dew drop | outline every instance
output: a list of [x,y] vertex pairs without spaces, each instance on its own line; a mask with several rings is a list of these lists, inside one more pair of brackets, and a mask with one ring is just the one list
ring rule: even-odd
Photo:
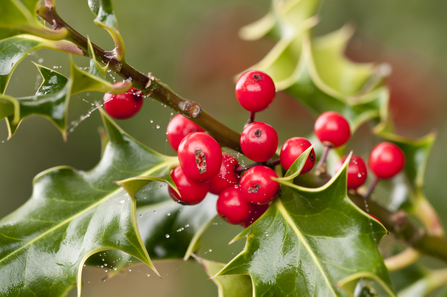
[[166,238],[170,238],[170,235],[168,234],[165,235]]

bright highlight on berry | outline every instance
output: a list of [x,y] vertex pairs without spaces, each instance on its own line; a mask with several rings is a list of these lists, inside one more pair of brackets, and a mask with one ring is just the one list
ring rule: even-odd
[[403,169],[405,162],[405,157],[402,151],[395,144],[388,142],[382,142],[375,146],[371,151],[369,158],[369,166],[372,172],[379,178],[386,179],[394,177],[398,173]]
[[349,123],[343,116],[338,113],[332,111],[328,111],[320,115],[317,119],[314,126],[314,131],[319,140],[325,145],[332,147],[338,147],[346,143],[349,139],[351,135]]
[[204,130],[198,125],[192,121],[180,114],[176,114],[170,121],[167,127],[167,139],[172,148],[176,151],[178,150],[178,147],[182,139],[187,135],[194,132],[204,132]]
[[278,136],[276,130],[271,126],[265,123],[261,122],[254,122],[247,126],[242,133],[240,140],[241,148],[244,154],[249,158],[254,161],[259,162],[264,162],[268,160],[273,157],[276,151],[278,144]]
[[276,93],[276,89],[273,81],[270,76],[263,72],[254,70],[252,71],[248,71],[241,75],[236,84],[235,94],[237,99],[243,108],[249,111],[254,112],[258,112],[263,110],[267,108],[272,102],[274,98]]
[[[127,92],[120,94],[113,94],[105,93],[103,98],[104,106],[105,110],[110,116],[116,119],[127,119],[132,117],[138,113],[142,106],[143,102],[143,98],[140,91],[132,87]],[[119,86],[123,84],[122,82],[113,83],[115,86]]]
[[[281,149],[280,158],[281,164],[287,171],[297,158],[307,149],[313,145],[306,139],[301,137],[294,137],[287,140],[283,145]],[[315,163],[316,159],[314,149],[312,149],[300,173],[300,174],[304,174],[310,171],[313,167]]]
[[[366,181],[367,177],[367,168],[365,163],[361,157],[352,154],[347,170],[347,189],[356,189],[363,185]],[[346,160],[348,156],[344,156],[339,162],[336,167],[336,172],[338,171]]]
[[179,146],[178,151],[178,156],[180,164],[186,176],[196,181],[203,182],[211,180],[219,171],[222,160],[222,154],[220,146],[214,138],[207,134],[202,132],[195,132],[184,137]]

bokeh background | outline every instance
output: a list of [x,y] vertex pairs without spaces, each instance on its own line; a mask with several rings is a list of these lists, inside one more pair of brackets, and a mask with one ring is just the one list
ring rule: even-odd
[[[250,42],[240,40],[237,34],[240,27],[258,19],[267,12],[270,4],[268,0],[193,0],[189,1],[173,0],[116,0],[114,4],[120,30],[126,43],[126,60],[143,73],[151,72],[183,96],[199,102],[202,107],[233,129],[240,131],[249,114],[238,105],[234,95],[234,76],[261,59],[274,44],[274,40],[266,39]],[[395,0],[360,1],[356,0],[323,1],[319,9],[321,21],[313,31],[317,35],[328,33],[348,23],[356,27],[356,32],[347,49],[346,55],[355,61],[391,64],[393,71],[388,81],[391,92],[391,108],[397,131],[404,136],[420,137],[433,130],[439,134],[427,169],[425,193],[447,227],[447,191],[444,180],[447,176],[447,159],[444,152],[447,144],[447,83],[447,24],[445,20],[447,1]],[[100,159],[100,140],[97,132],[102,123],[98,111],[85,118],[95,101],[102,101],[102,93],[86,93],[72,97],[70,104],[68,141],[64,142],[58,130],[48,121],[42,118],[29,118],[24,121],[13,138],[7,141],[6,124],[0,123],[0,218],[15,210],[31,196],[33,176],[53,166],[69,165],[82,170],[90,170]],[[138,265],[112,279],[100,281],[105,274],[104,269],[90,268],[85,269],[83,296],[122,296],[130,294],[134,296],[217,296],[217,289],[196,262],[163,261],[154,263],[162,274],[161,280],[145,266]],[[162,153],[174,154],[165,139],[166,126],[173,115],[172,110],[148,98],[137,117],[118,123],[128,132],[142,142]],[[313,117],[293,99],[280,92],[270,108],[257,115],[257,119],[267,122],[276,128],[281,142],[293,136],[307,136],[313,131]],[[66,55],[46,50],[41,50],[27,58],[19,65],[6,92],[14,96],[32,95],[40,83],[38,71],[29,61],[34,61],[68,75],[68,60]],[[59,14],[75,28],[105,49],[112,49],[113,44],[106,32],[93,24],[94,17],[85,1],[56,1]],[[227,243],[242,229],[222,223],[220,218],[205,232],[202,248],[199,254],[213,260],[227,262],[243,248],[243,241],[227,247]],[[365,151],[355,152],[365,156],[374,142],[366,124],[358,130],[352,139],[352,146]],[[76,63],[81,66],[88,66],[87,58],[75,58]],[[73,290],[69,296],[76,296]]]

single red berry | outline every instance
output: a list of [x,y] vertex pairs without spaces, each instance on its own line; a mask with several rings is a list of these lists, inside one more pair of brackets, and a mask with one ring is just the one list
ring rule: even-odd
[[179,162],[186,176],[193,180],[203,182],[211,180],[219,172],[222,160],[222,154],[220,146],[214,138],[207,134],[202,132],[194,132],[184,137],[180,143],[178,150],[178,154]]
[[274,199],[278,192],[280,187],[279,183],[271,179],[271,177],[277,177],[277,175],[271,168],[263,166],[256,166],[249,169],[242,177],[240,183],[241,190],[245,200],[251,203],[259,205],[268,203]]
[[332,111],[328,111],[320,115],[317,119],[315,123],[314,130],[316,135],[323,144],[333,147],[338,147],[346,143],[349,139],[351,134],[350,129],[349,123],[343,116],[338,113]]
[[[126,92],[121,94],[110,94],[108,93],[104,94],[103,100],[105,109],[110,116],[116,119],[126,119],[134,116],[141,108],[143,103],[143,99],[140,91],[139,91],[133,87]],[[122,82],[118,82],[113,85],[119,85],[123,84]]]
[[213,194],[219,195],[224,190],[238,184],[240,178],[238,174],[237,174],[235,170],[238,165],[238,160],[229,154],[224,152],[222,155],[222,161],[219,172],[209,183],[209,191]]
[[178,151],[178,147],[182,139],[187,135],[194,132],[204,132],[204,129],[192,121],[180,114],[178,114],[172,118],[169,123],[167,127],[167,139],[172,148],[176,151]]
[[[297,158],[307,149],[313,145],[306,139],[301,137],[294,137],[287,140],[283,145],[281,149],[280,155],[280,159],[281,165],[285,168],[287,171]],[[304,165],[300,174],[304,174],[310,171],[313,167],[315,163],[316,159],[314,149],[312,149]]]
[[272,102],[274,98],[276,93],[276,89],[273,81],[269,75],[260,71],[248,71],[241,75],[237,82],[235,91],[236,97],[239,102],[243,108],[249,111],[254,112],[258,112],[263,110],[267,108]]
[[259,218],[266,212],[270,205],[271,204],[265,204],[263,205],[257,205],[252,213],[252,215],[248,220],[241,224],[242,226],[246,228],[256,221]]
[[[356,189],[363,185],[366,181],[367,177],[367,168],[365,163],[361,157],[352,154],[347,170],[347,189]],[[338,171],[346,160],[348,156],[344,156],[339,162],[336,167],[336,172]]]
[[404,166],[405,161],[405,157],[402,151],[397,146],[392,143],[388,142],[383,142],[376,145],[371,151],[369,157],[369,166],[373,173],[379,178],[386,179],[391,178],[401,171]]
[[240,224],[246,221],[250,218],[252,214],[255,209],[255,205],[247,202],[242,196],[240,189],[236,185],[223,191],[219,196],[217,200],[216,207],[218,213],[221,218],[228,222],[232,224]]
[[277,133],[274,128],[267,124],[262,122],[253,122],[246,127],[242,132],[240,140],[241,148],[244,154],[250,159],[257,162],[264,162],[273,157],[276,151],[278,144],[278,137]]
[[171,172],[171,176],[180,193],[180,197],[170,186],[168,189],[169,194],[172,199],[177,202],[183,204],[188,205],[192,205],[200,203],[204,199],[207,194],[208,190],[208,184],[195,181],[187,177],[180,166],[178,166]]

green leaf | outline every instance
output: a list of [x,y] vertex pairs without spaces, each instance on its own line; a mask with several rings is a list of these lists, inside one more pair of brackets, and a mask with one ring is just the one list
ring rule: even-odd
[[288,181],[292,180],[297,177],[300,173],[306,162],[307,158],[312,151],[313,147],[311,146],[302,153],[292,164],[284,176],[284,177],[276,179],[279,181]]
[[81,287],[81,275],[84,262],[90,255],[103,250],[118,249],[130,254],[152,267],[153,266],[137,229],[136,220],[136,201],[114,182],[133,176],[150,176],[162,166],[170,167],[177,159],[158,154],[135,140],[120,129],[105,113],[101,111],[109,140],[101,161],[93,170],[85,172],[68,167],[57,167],[39,174],[34,181],[33,195],[29,201],[20,208],[0,221],[0,295],[7,296],[22,294],[37,294],[43,296],[63,296],[77,283],[79,296]]
[[[14,99],[18,104],[20,108],[19,112],[8,116],[6,120],[9,134],[9,138],[13,136],[21,122],[27,117],[37,115],[45,117],[52,121],[65,137],[66,117],[66,105],[68,101],[67,90],[67,85],[68,79],[59,73],[48,68],[36,64],[41,74],[43,81],[41,85],[34,96],[18,98]],[[19,116],[19,121],[15,120],[15,116]]]
[[397,297],[394,293],[383,280],[376,275],[372,273],[368,272],[360,272],[353,274],[338,282],[336,286],[343,288],[347,292],[349,296],[357,297],[378,296],[382,296]]
[[262,217],[236,237],[235,240],[246,238],[246,248],[224,268],[217,275],[240,274],[250,274],[254,285],[254,296],[262,296],[266,291],[271,296],[346,296],[345,292],[335,284],[356,273],[372,273],[388,287],[392,287],[390,279],[377,245],[386,232],[383,226],[355,206],[347,196],[346,182],[348,158],[339,172],[323,187],[311,189],[297,186],[287,181],[281,181],[281,194]]
[[53,40],[60,40],[65,38],[67,34],[67,30],[64,28],[57,30],[53,30],[47,27],[38,21],[36,14],[37,10],[37,6],[40,1],[38,0],[2,0],[2,4],[0,7],[0,38],[4,38],[19,34],[28,33],[32,35],[40,36],[40,37]]
[[42,48],[47,48],[62,51],[76,52],[78,54],[82,55],[82,51],[71,43],[67,41],[52,41],[29,35],[20,35],[14,37],[8,38],[0,41],[0,94],[4,94],[9,81],[12,74],[19,62],[23,60],[28,54]]
[[108,67],[107,65],[103,67],[97,60],[93,48],[91,41],[88,38],[88,50],[90,59],[90,63],[89,72],[94,75],[100,77],[105,78],[106,76],[106,72]]
[[[145,187],[136,194],[138,203],[137,212],[137,217],[138,225],[142,239],[148,252],[153,260],[168,259],[182,259],[187,260],[191,254],[200,246],[199,238],[216,216],[216,198],[212,195],[208,195],[202,203],[192,206],[184,206],[174,202],[169,196],[165,187],[162,189],[157,185],[152,184],[148,187]],[[108,277],[111,277],[125,267],[139,262],[131,256],[119,251],[109,251],[106,253],[97,254],[89,258],[88,265],[100,266],[106,264],[111,270]]]
[[111,0],[89,0],[88,3],[91,10],[96,17],[94,21],[96,25],[107,30],[113,39],[115,44],[114,54],[116,54],[117,61],[121,61],[124,59],[125,51],[124,42],[122,37],[118,29],[117,20],[113,8]]
[[322,113],[329,110],[336,111],[344,115],[349,122],[353,133],[365,121],[375,118],[379,118],[384,122],[388,117],[387,111],[389,95],[387,89],[381,86],[383,78],[389,72],[386,66],[374,67],[370,64],[360,64],[349,61],[343,56],[344,49],[353,32],[350,27],[346,27],[324,36],[315,38],[310,37],[309,28],[314,24],[308,23],[307,27],[303,26],[292,35],[287,35],[282,37],[264,59],[249,69],[257,69],[268,73],[273,79],[278,90],[286,91],[303,104],[317,116]]
[[242,38],[248,40],[255,40],[267,35],[278,38],[285,37],[293,35],[302,30],[302,27],[306,27],[306,24],[314,14],[320,0],[287,0],[285,1],[272,1],[272,5],[270,10],[265,17],[257,21],[242,28],[239,33]]
[[250,277],[247,275],[237,275],[231,276],[229,275],[216,277],[211,277],[217,273],[225,266],[225,264],[209,260],[193,255],[194,257],[204,269],[207,274],[216,285],[218,288],[218,297],[252,297],[252,285]]

